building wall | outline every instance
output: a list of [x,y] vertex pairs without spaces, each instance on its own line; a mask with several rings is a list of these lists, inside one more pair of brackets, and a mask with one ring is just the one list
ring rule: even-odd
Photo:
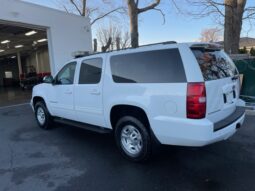
[[54,74],[59,70],[60,70],[65,63],[72,58],[71,54],[76,51],[92,51],[92,42],[90,22],[88,18],[81,17],[76,15],[69,14],[64,12],[49,8],[25,2],[18,0],[1,0],[0,13],[0,22],[19,25],[28,27],[37,26],[48,28],[47,29],[49,48],[50,60],[52,72]]

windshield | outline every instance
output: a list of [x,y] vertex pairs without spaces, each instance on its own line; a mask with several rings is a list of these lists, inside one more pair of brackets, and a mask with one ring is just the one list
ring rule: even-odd
[[233,62],[227,54],[222,50],[209,49],[201,48],[192,48],[192,52],[193,52],[198,62],[203,75],[205,81],[214,80],[230,77],[232,77],[238,74],[237,70]]

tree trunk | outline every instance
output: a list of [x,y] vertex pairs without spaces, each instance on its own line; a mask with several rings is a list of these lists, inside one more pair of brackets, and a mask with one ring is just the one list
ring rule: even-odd
[[246,0],[225,0],[225,11],[224,38],[224,48],[227,53],[233,54],[237,54],[239,51],[239,47],[240,37],[242,26],[242,21],[244,10],[246,4]]
[[82,17],[83,15],[85,17],[86,16],[86,12],[87,4],[86,5],[87,1],[88,0],[83,0],[82,4],[83,3]]
[[117,50],[120,50],[120,37],[117,37],[116,40],[116,46]]
[[132,0],[128,0],[128,6],[130,22],[130,29],[131,41],[131,45],[134,49],[135,48],[139,46],[139,41],[138,24],[138,10],[136,5],[134,1]]
[[96,51],[97,53],[97,39],[92,40],[94,41],[94,48],[93,48],[95,53]]
[[105,46],[101,46],[103,47],[101,48],[102,52],[106,52],[107,50],[108,49],[109,49],[112,43],[112,39],[111,36],[108,40],[107,44]]

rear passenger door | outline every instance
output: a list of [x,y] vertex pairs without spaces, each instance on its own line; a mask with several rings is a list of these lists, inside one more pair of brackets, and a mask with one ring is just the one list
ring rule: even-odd
[[91,58],[93,59],[88,59],[81,62],[79,74],[78,83],[75,87],[75,110],[77,117],[78,121],[81,122],[95,125],[100,126],[104,126],[103,104],[102,99],[102,78],[103,58]]

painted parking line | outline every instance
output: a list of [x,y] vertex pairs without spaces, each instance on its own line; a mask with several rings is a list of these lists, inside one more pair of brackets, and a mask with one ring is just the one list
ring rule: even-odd
[[31,103],[22,103],[24,104],[19,104],[7,106],[0,107],[0,110],[5,109],[16,107],[25,106],[25,105],[29,105]]

